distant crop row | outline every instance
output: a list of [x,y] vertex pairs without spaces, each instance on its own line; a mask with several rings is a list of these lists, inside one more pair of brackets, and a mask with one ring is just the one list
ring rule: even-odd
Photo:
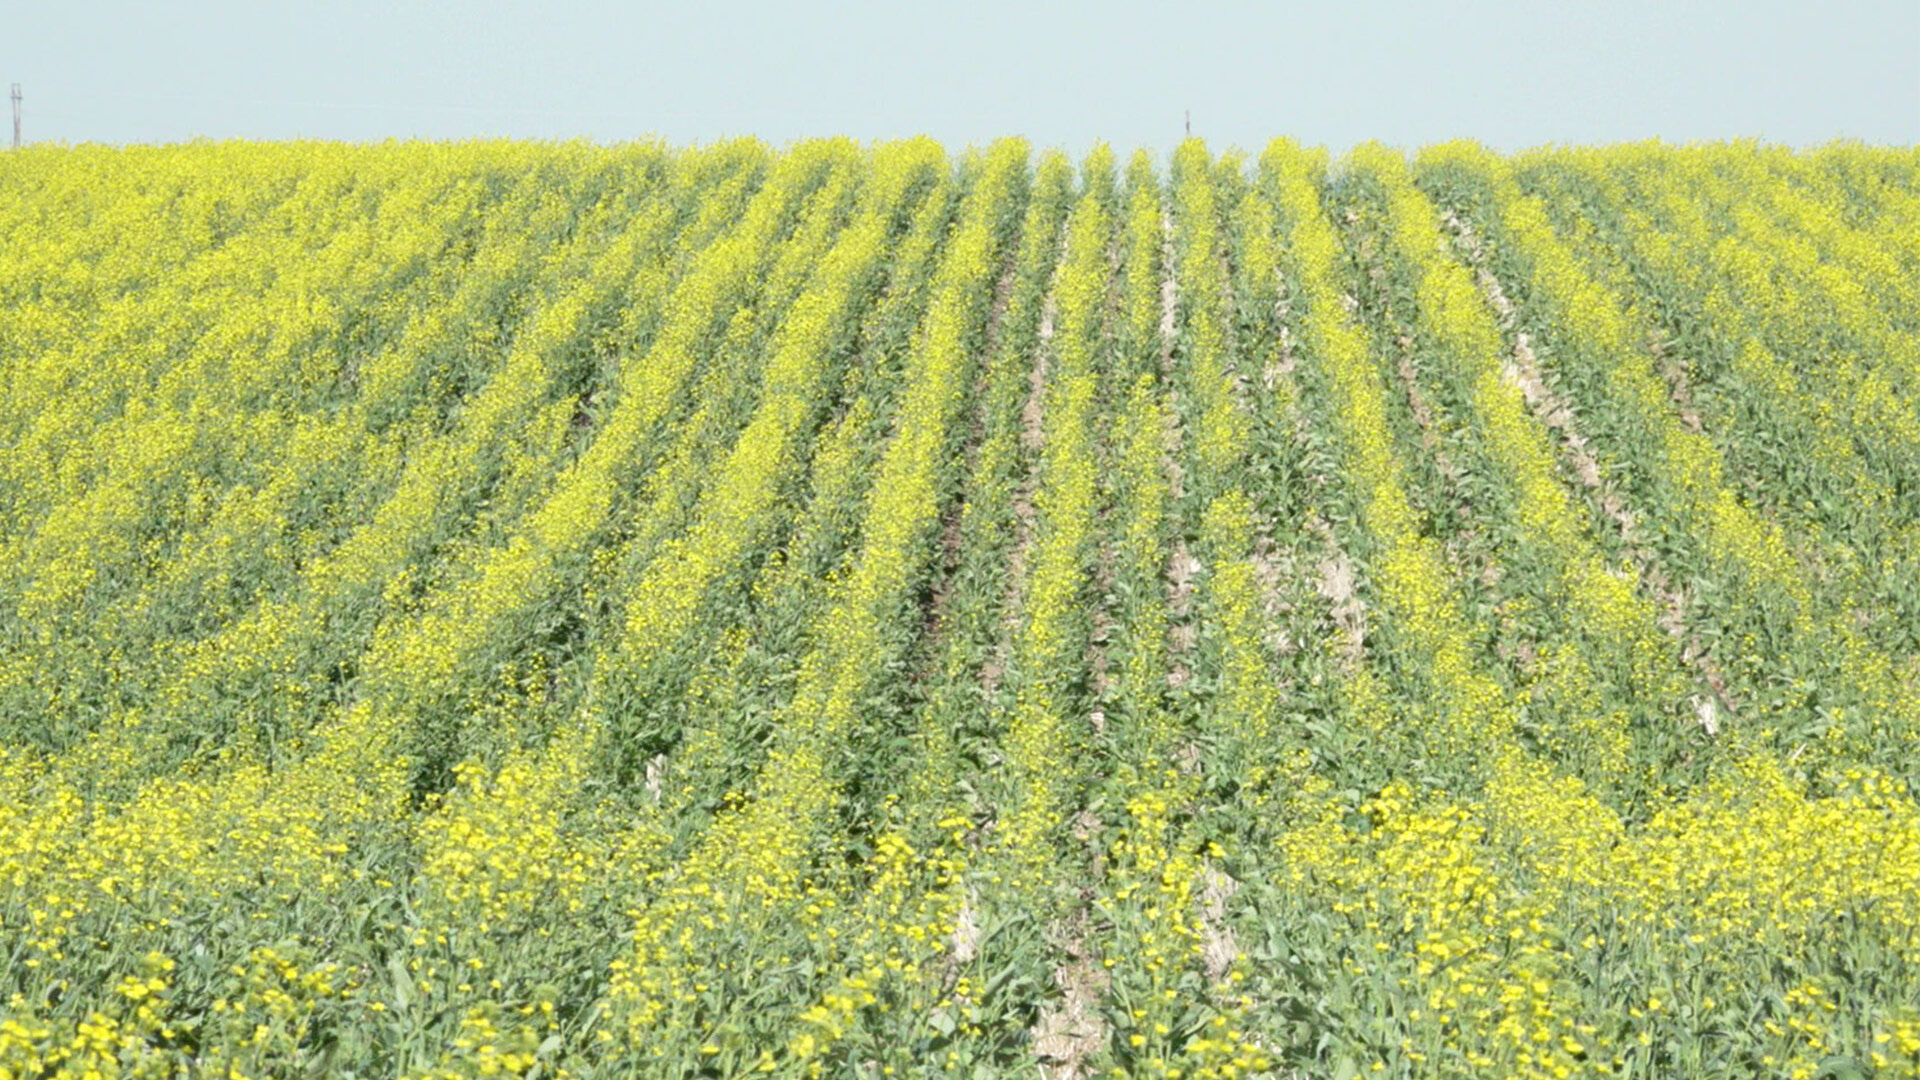
[[793,145],[259,144],[23,150],[0,166],[0,1077],[245,1076],[1847,1077],[1920,1075],[1920,154],[1905,148],[1628,145],[1501,156],[1469,143],[1327,156],[1278,139],[1255,159],[1185,142],[1162,167],[1098,148],[1079,164],[1010,140],[954,157],[929,141]]

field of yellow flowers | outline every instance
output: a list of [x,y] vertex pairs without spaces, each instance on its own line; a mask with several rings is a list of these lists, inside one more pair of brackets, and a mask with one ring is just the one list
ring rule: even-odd
[[1165,161],[1096,149],[1079,163],[1011,139],[956,155],[932,142],[794,144],[246,143],[22,149],[0,162],[0,1077],[734,1077],[1815,1078],[1920,1077],[1920,148],[1638,144],[1500,155],[1470,143],[1328,155],[1278,139],[1255,158],[1189,140]]

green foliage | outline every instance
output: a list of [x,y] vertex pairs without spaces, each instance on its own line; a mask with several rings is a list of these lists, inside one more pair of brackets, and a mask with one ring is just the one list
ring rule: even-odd
[[1011,139],[955,157],[925,138],[865,147],[838,139],[696,148],[511,143],[28,148],[0,166],[0,1022],[0,1076],[929,1076],[1864,1077],[1920,1074],[1920,160],[1910,148],[1633,145],[1500,156],[1470,143],[1328,158],[1279,139],[1254,160],[1186,141],[1164,168],[1097,147],[1079,165]]

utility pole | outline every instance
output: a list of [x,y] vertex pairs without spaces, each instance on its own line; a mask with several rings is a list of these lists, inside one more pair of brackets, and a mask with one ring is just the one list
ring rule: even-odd
[[12,108],[12,147],[17,150],[21,144],[22,118],[22,91],[20,83],[12,83],[10,96]]
[[[1185,136],[1191,138],[1191,109],[1185,110]],[[17,99],[17,85],[16,87],[16,101]],[[16,145],[17,143],[17,133],[16,135]],[[16,106],[16,115],[17,113],[17,104]]]

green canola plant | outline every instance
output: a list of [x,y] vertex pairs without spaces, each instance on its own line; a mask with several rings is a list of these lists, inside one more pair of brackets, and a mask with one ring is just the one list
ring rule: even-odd
[[1920,551],[1919,155],[1911,147],[1628,144],[1498,153],[1469,142],[1329,155],[1280,138],[1251,156],[1188,139],[1162,157],[1095,146],[1081,161],[1010,138],[955,154],[924,137],[873,144],[837,137],[792,143],[199,143],[168,147],[31,147],[0,157],[0,1038],[0,1077],[974,1077],[1824,1078],[1920,1076]]

